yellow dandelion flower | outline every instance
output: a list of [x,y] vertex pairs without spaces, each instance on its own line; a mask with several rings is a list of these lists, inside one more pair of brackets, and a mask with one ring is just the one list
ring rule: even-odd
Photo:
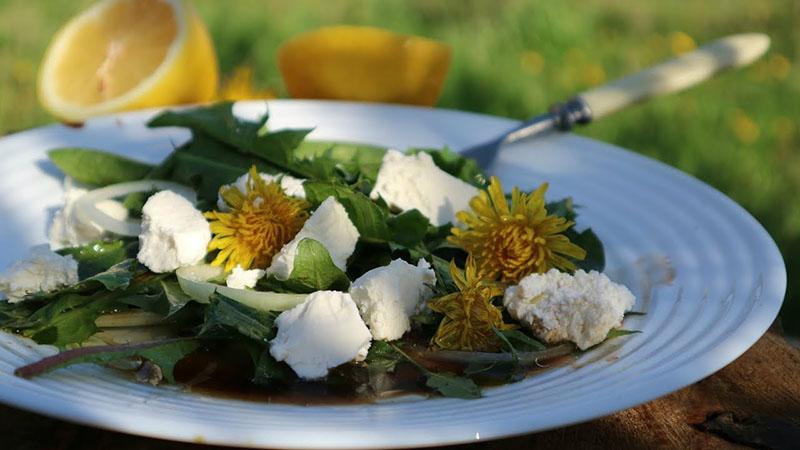
[[695,49],[697,45],[693,38],[687,34],[681,31],[677,31],[670,34],[668,39],[669,39],[671,49],[673,54],[680,54],[688,52]]
[[775,54],[770,57],[767,62],[768,63],[769,71],[771,76],[778,80],[784,80],[789,74],[791,70],[792,66],[790,60],[784,56],[780,54]]
[[573,271],[576,267],[567,257],[582,260],[587,255],[584,250],[573,243],[562,233],[575,224],[559,216],[547,215],[544,196],[548,186],[545,182],[532,193],[526,194],[514,187],[510,208],[504,194],[502,185],[496,177],[492,177],[488,188],[470,201],[471,211],[459,211],[456,216],[467,228],[452,228],[448,241],[462,248],[474,257],[481,277],[489,279],[500,279],[504,282],[514,282],[531,273],[543,273],[552,268]]
[[275,93],[269,89],[259,89],[254,87],[253,82],[253,71],[251,67],[247,66],[237,66],[222,84],[217,96],[219,100],[235,101],[253,99],[269,99],[276,98]]
[[731,118],[729,126],[734,133],[738,140],[744,144],[752,144],[760,137],[760,126],[742,110],[737,109]]
[[220,194],[227,205],[231,208],[230,212],[211,211],[204,214],[210,221],[210,226],[213,238],[209,245],[209,251],[220,250],[212,264],[217,265],[225,264],[225,270],[229,271],[239,264],[246,270],[252,267],[266,268],[275,254],[299,232],[308,217],[308,203],[304,200],[287,196],[277,182],[265,182],[254,166],[250,169],[245,192],[241,192],[237,187],[224,187],[220,189]]
[[520,64],[523,70],[531,74],[536,75],[541,74],[543,70],[545,65],[545,61],[541,54],[535,51],[525,51],[521,54],[520,59]]
[[429,301],[429,307],[434,311],[445,314],[433,339],[433,343],[440,348],[450,350],[481,351],[495,351],[500,347],[500,343],[494,331],[495,328],[500,330],[514,328],[514,326],[503,322],[501,310],[491,303],[492,298],[502,295],[503,290],[498,283],[480,279],[473,257],[468,257],[465,270],[462,272],[452,260],[450,264],[450,273],[459,291]]

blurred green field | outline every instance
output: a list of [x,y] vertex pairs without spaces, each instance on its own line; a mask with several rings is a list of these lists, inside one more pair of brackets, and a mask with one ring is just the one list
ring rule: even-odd
[[[630,0],[597,0],[577,2],[515,1],[403,1],[271,1],[239,0],[232,2],[197,0],[196,5],[210,27],[224,73],[243,63],[254,68],[257,84],[286,96],[274,62],[275,49],[282,41],[295,33],[325,24],[367,24],[436,38],[452,45],[455,57],[439,106],[513,117],[522,119],[582,89],[641,68],[707,40],[738,32],[759,31],[772,36],[772,47],[766,57],[748,69],[730,73],[684,93],[637,106],[579,131],[583,134],[641,152],[687,171],[725,192],[754,214],[778,242],[789,269],[789,292],[782,316],[786,330],[800,335],[800,260],[800,71],[796,65],[800,40],[800,2],[790,0],[677,2]],[[28,0],[0,0],[0,135],[47,123],[52,120],[38,107],[34,91],[37,65],[50,37],[65,20],[88,5],[91,1],[32,2]]]

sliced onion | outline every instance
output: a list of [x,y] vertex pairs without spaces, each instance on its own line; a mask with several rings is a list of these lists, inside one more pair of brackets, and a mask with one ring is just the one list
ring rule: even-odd
[[219,285],[209,281],[224,279],[224,272],[220,267],[203,264],[179,268],[176,273],[180,287],[188,296],[201,303],[208,303],[211,296],[216,292],[252,308],[263,311],[282,311],[287,310],[303,302],[308,294],[295,294],[257,291],[248,289],[238,289]]
[[127,182],[111,185],[90,191],[79,198],[75,204],[75,210],[78,218],[81,222],[94,224],[107,231],[124,236],[138,236],[141,231],[141,220],[134,219],[119,220],[110,216],[97,207],[98,202],[119,197],[138,192],[146,192],[154,190],[170,190],[194,203],[196,199],[196,194],[192,189],[184,185],[174,182],[158,180],[141,180],[139,181]]

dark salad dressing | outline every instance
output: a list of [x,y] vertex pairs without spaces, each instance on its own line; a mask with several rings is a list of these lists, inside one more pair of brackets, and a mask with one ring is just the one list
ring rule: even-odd
[[[252,382],[254,370],[252,359],[243,349],[231,347],[213,349],[205,348],[196,351],[178,363],[174,371],[176,381],[192,392],[220,397],[258,402],[305,405],[324,405],[365,404],[410,394],[429,395],[430,391],[425,388],[425,378],[419,369],[410,362],[400,361],[392,372],[370,369],[366,363],[348,363],[330,370],[329,374],[324,380],[306,381],[293,376],[290,381],[259,385]],[[472,376],[473,380],[482,387],[499,386],[567,362],[573,358],[567,356],[548,360],[545,365],[528,370],[511,379],[494,376],[489,372],[484,375]],[[437,363],[420,358],[418,361],[431,371],[440,372],[460,373],[464,370],[459,364]],[[406,352],[419,356],[418,350],[406,348]]]

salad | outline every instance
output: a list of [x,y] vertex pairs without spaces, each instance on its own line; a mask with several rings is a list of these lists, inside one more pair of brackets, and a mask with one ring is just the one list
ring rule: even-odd
[[270,130],[267,113],[254,122],[237,117],[230,102],[160,113],[148,126],[190,128],[193,137],[154,166],[92,148],[52,149],[48,157],[65,175],[65,202],[50,224],[50,243],[32,248],[29,256],[0,273],[0,328],[60,349],[60,353],[15,370],[18,376],[31,377],[75,363],[98,363],[131,372],[137,380],[149,383],[180,383],[192,389],[217,388],[266,393],[273,399],[301,392],[319,397],[373,399],[412,393],[477,399],[483,386],[518,381],[548,362],[590,350],[607,339],[635,332],[619,328],[636,301],[628,289],[605,276],[603,246],[591,229],[577,225],[577,211],[570,198],[547,202],[547,183],[528,193],[515,187],[508,193],[497,177],[487,177],[475,163],[447,149],[409,149],[404,151],[357,144],[305,140],[311,129]]

